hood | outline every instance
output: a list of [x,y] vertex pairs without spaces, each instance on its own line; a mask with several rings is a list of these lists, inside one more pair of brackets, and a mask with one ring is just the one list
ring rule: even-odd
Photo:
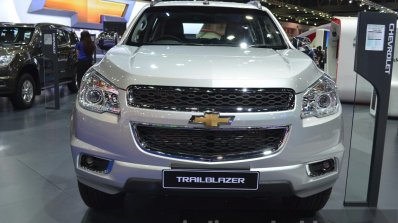
[[309,57],[295,49],[283,50],[278,50],[259,48],[250,48],[244,49],[237,47],[205,46],[157,46],[153,45],[138,47],[121,45],[112,48],[101,62],[94,68],[119,88],[124,89],[131,85],[153,85],[199,87],[230,88],[290,88],[298,92],[304,91],[321,76],[321,72]]

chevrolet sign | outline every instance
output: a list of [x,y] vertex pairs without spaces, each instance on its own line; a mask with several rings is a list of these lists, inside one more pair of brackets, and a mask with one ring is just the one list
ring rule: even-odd
[[135,1],[119,0],[81,0],[77,1],[65,0],[32,0],[29,10],[29,13],[63,16],[71,17],[71,26],[76,28],[99,29],[103,28],[102,21],[122,21],[127,22],[130,18]]

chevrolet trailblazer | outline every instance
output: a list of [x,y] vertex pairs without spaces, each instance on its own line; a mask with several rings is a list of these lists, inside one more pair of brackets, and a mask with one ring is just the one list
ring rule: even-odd
[[145,193],[159,195],[177,193],[181,196],[197,193],[205,195],[246,196],[261,197],[271,195],[282,197],[287,208],[314,211],[321,209],[329,199],[333,185],[338,177],[344,150],[342,143],[342,111],[334,81],[326,74],[319,70],[310,58],[292,46],[278,21],[266,7],[253,3],[242,3],[197,1],[191,2],[177,1],[156,3],[143,8],[126,32],[120,43],[109,51],[101,62],[90,69],[85,75],[76,101],[71,124],[71,148],[81,195],[85,203],[90,207],[98,209],[108,208],[114,201],[118,201],[127,192]]

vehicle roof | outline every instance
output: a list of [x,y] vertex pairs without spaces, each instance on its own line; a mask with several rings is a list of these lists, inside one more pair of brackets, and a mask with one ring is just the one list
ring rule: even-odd
[[0,26],[5,27],[26,27],[33,28],[47,26],[54,26],[58,28],[69,28],[69,27],[64,25],[52,23],[10,23],[2,22],[1,21]]
[[209,5],[204,4],[204,1],[163,1],[155,4],[154,7],[165,6],[201,6],[220,7],[240,8],[243,9],[259,9],[259,8],[252,4],[244,3],[231,2],[213,1],[208,1]]

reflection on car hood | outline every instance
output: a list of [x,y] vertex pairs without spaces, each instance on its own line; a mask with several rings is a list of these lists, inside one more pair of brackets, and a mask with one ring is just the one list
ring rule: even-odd
[[0,45],[0,55],[8,55],[20,53],[22,51],[24,51],[27,46],[25,45],[13,45],[8,44],[4,45]]
[[244,49],[237,47],[209,46],[165,46],[153,45],[138,47],[121,45],[115,47],[110,50],[100,64],[94,68],[120,88],[125,89],[130,85],[154,85],[177,86],[212,87],[229,88],[233,87],[260,88],[291,88],[298,92],[302,92],[320,77],[321,73],[310,58],[295,49],[281,50],[258,48],[250,48]]

